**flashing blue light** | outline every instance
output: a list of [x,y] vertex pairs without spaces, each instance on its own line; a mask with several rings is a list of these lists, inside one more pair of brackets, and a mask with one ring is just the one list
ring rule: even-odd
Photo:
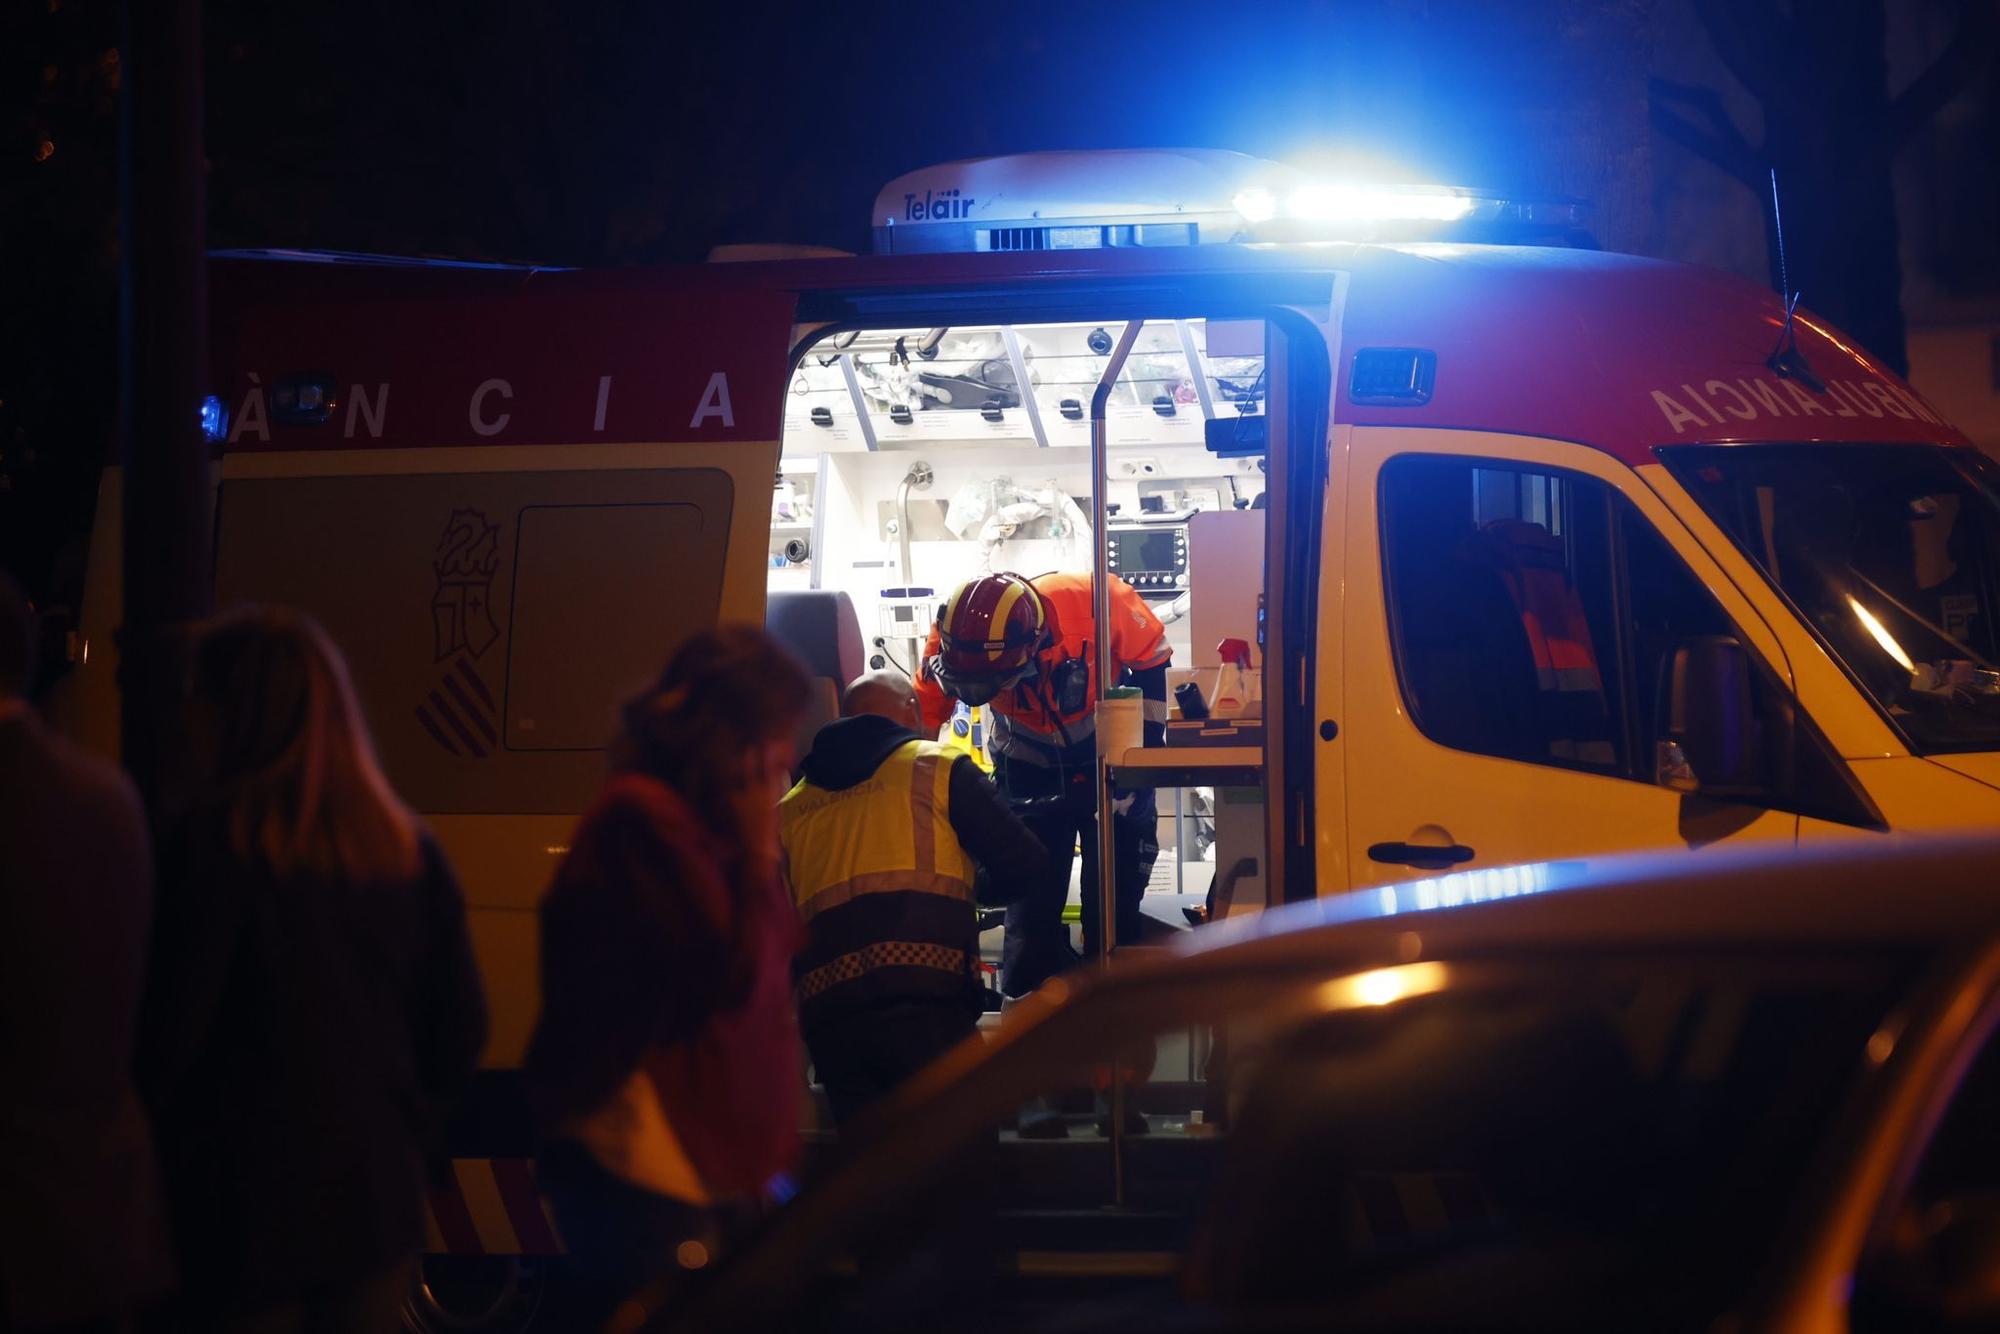
[[212,443],[223,439],[227,431],[228,413],[226,406],[218,396],[210,395],[204,398],[200,406],[200,423],[205,440]]
[[1308,184],[1294,191],[1285,205],[1289,217],[1316,222],[1344,223],[1419,222],[1458,222],[1470,216],[1475,202],[1470,198],[1440,187],[1414,187],[1355,185],[1329,182]]
[[1277,196],[1271,191],[1262,187],[1254,187],[1237,194],[1233,200],[1233,206],[1246,221],[1255,224],[1267,222],[1276,215],[1279,206]]

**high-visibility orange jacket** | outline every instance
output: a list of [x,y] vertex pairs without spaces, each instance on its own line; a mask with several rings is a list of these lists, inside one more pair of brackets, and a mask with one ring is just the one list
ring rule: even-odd
[[1602,692],[1602,682],[1582,601],[1566,576],[1561,541],[1539,524],[1516,520],[1490,522],[1484,530],[1494,541],[1499,573],[1519,611],[1536,667],[1541,690]]
[[[989,748],[997,755],[1022,753],[1022,741],[1031,749],[1056,750],[1081,744],[1094,736],[1095,705],[1098,698],[1092,584],[1089,574],[1050,573],[1031,580],[1049,615],[1054,642],[1040,654],[1038,677],[1001,693],[990,704],[995,720],[994,738]],[[1125,581],[1112,574],[1110,587],[1111,657],[1116,676],[1166,666],[1171,656],[1162,623],[1144,599]],[[1061,663],[1075,659],[1082,660],[1088,681],[1081,708],[1059,714],[1051,707],[1055,697],[1047,683]],[[952,703],[928,670],[919,671],[917,691],[926,727],[935,730],[948,720]],[[1167,717],[1163,678],[1145,700],[1147,722],[1162,726]],[[924,649],[925,662],[940,649],[939,635],[933,626]]]

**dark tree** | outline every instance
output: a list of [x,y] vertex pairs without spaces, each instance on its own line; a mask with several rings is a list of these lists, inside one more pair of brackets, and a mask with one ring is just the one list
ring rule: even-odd
[[[1908,86],[1893,95],[1888,86],[1885,0],[1794,0],[1692,0],[1723,65],[1759,103],[1763,121],[1761,142],[1753,143],[1729,116],[1715,90],[1656,79],[1652,87],[1652,124],[1670,140],[1698,154],[1768,201],[1771,171],[1777,171],[1791,286],[1803,290],[1806,304],[1841,327],[1898,374],[1908,372],[1901,298],[1902,281],[1892,168],[1896,154],[1992,59],[1997,24],[1995,0],[1961,0],[1956,33],[1940,57]],[[1767,250],[1773,283],[1779,280],[1777,235],[1766,205]]]
[[115,12],[109,4],[42,2],[0,6],[0,252],[8,262],[0,284],[0,563],[16,574],[36,599],[71,605],[80,591],[82,547],[64,543],[88,525],[98,470],[110,455],[118,400],[115,333],[117,302],[117,108],[122,71]]

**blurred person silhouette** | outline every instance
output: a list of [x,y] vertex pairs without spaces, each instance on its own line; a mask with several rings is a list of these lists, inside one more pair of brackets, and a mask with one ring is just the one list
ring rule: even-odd
[[0,570],[0,1330],[116,1331],[170,1286],[172,1270],[152,1136],[130,1074],[154,887],[150,843],[138,794],[122,771],[49,732],[27,700],[36,659],[34,613],[20,588]]
[[580,821],[541,909],[542,1009],[525,1064],[529,1093],[543,1139],[537,1175],[555,1211],[577,1287],[574,1327],[593,1327],[616,1313],[622,1328],[706,1270],[764,1203],[785,1193],[798,1155],[804,1062],[792,1006],[791,967],[802,933],[779,877],[778,802],[787,785],[810,689],[806,672],[775,640],[756,628],[726,627],[697,634],[676,651],[657,681],[624,706],[608,783]]
[[155,1120],[184,1287],[169,1323],[201,1331],[394,1331],[423,1231],[422,1190],[441,1164],[443,1122],[473,1069],[487,1026],[459,888],[443,854],[382,775],[340,655],[312,620],[286,609],[250,606],[204,626],[191,648],[190,730],[199,780],[191,808],[161,831],[160,893],[138,1068]]

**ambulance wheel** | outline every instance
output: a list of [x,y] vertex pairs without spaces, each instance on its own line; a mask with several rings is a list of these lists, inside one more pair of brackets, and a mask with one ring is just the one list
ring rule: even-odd
[[548,1291],[549,1268],[545,1260],[521,1256],[461,1256],[429,1254],[420,1257],[404,1309],[403,1328],[410,1334],[450,1334],[474,1330],[482,1334],[512,1334],[534,1328]]

